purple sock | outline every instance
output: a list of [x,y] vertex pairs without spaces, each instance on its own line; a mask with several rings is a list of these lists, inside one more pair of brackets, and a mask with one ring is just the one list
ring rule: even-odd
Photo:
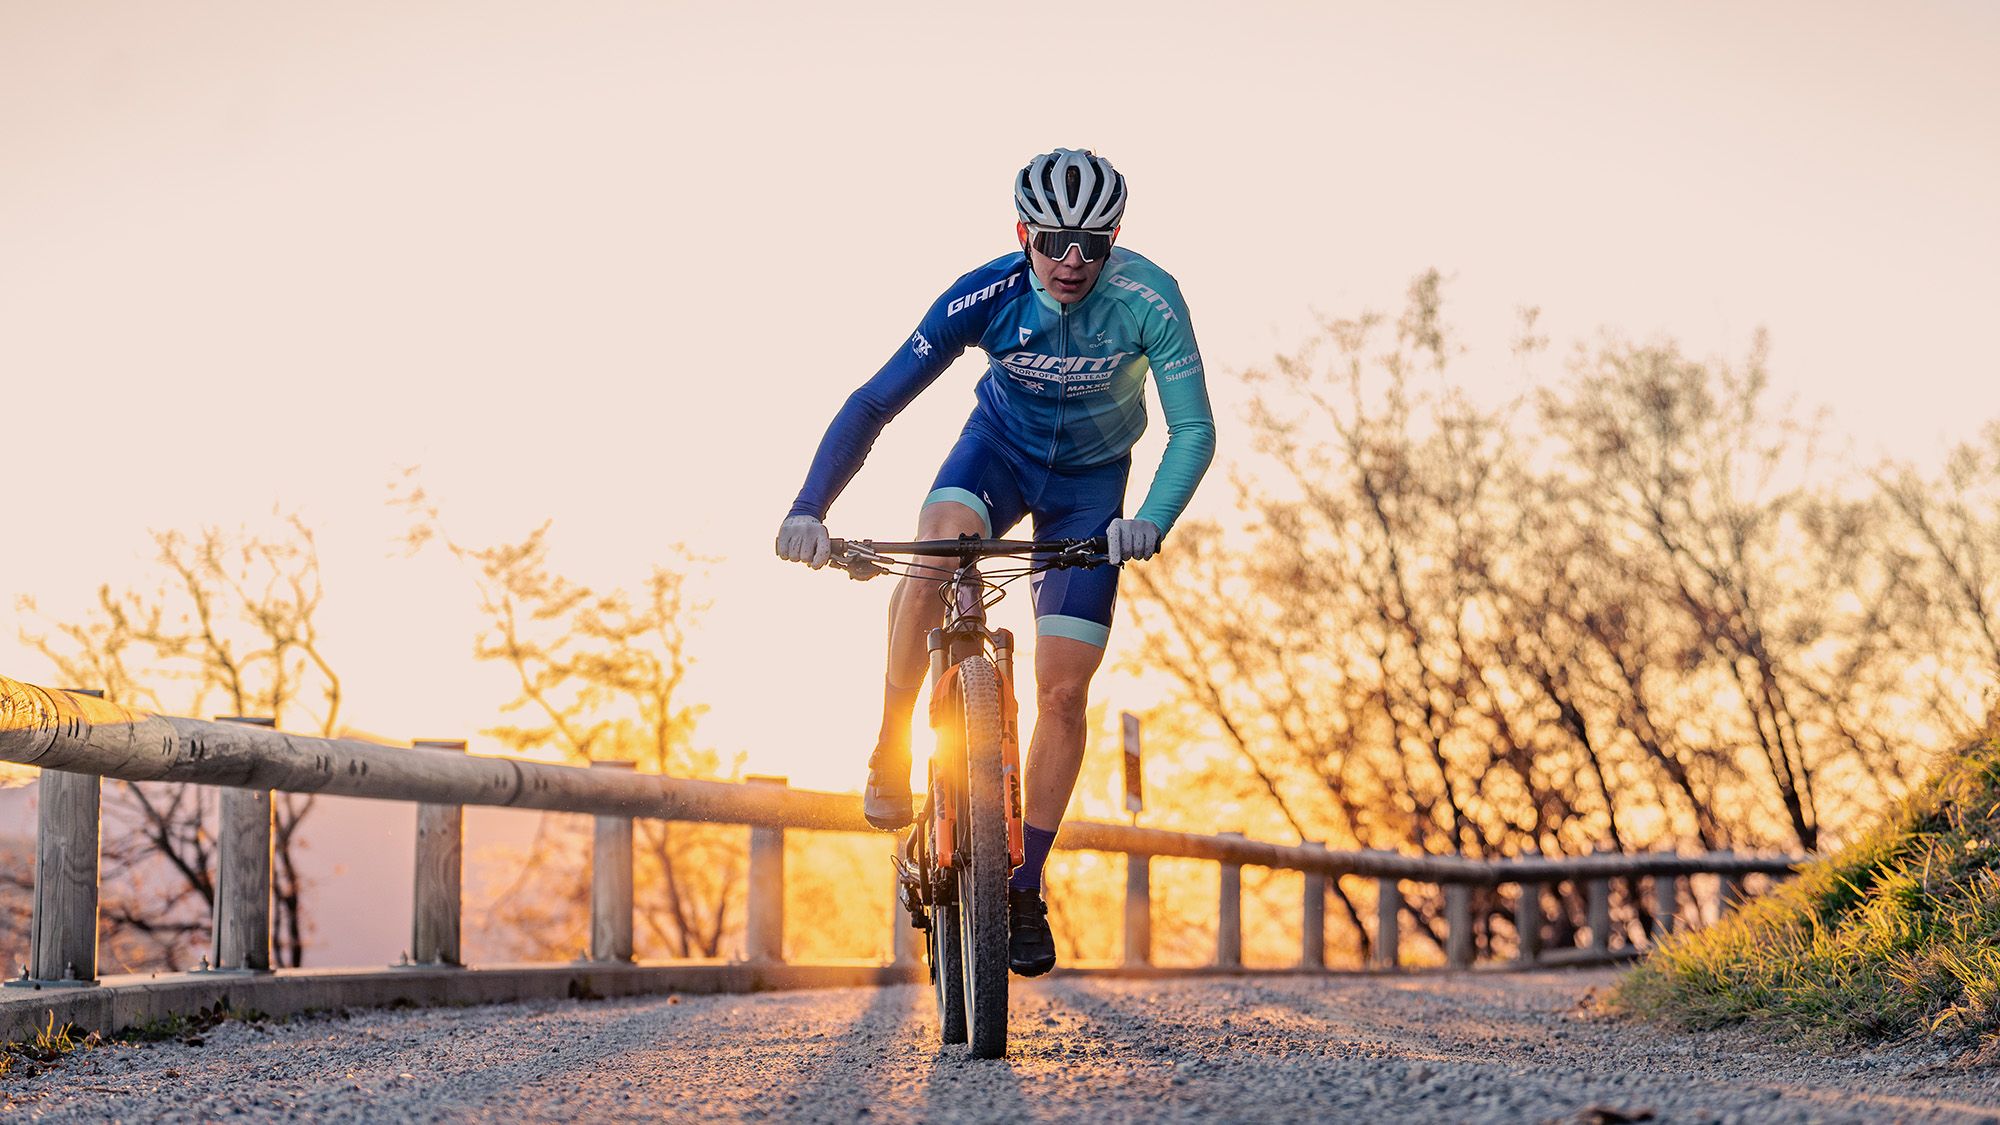
[[1010,888],[1040,891],[1044,865],[1057,833],[1024,823],[1023,831],[1024,855],[1023,863],[1013,871],[1009,884]]

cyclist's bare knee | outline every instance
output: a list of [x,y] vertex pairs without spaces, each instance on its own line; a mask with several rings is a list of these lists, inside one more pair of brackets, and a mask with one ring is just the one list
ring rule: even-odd
[[[920,579],[905,577],[899,584],[895,593],[892,612],[899,628],[933,628],[942,620],[943,606],[936,596],[936,580],[927,578]],[[981,535],[985,532],[981,516],[969,506],[953,501],[938,501],[927,505],[921,510],[916,539],[954,539],[963,534]]]
[[918,540],[933,539],[951,539],[967,534],[978,536],[985,533],[984,522],[980,514],[967,505],[954,501],[941,500],[926,505],[921,511],[917,536]]
[[1103,658],[1104,650],[1098,646],[1069,638],[1044,635],[1036,640],[1036,685],[1038,706],[1041,711],[1081,715],[1086,707],[1089,685]]

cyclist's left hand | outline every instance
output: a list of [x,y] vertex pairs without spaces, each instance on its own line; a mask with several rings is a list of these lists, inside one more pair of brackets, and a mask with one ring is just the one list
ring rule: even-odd
[[792,515],[783,520],[776,541],[776,553],[785,560],[803,563],[814,569],[822,567],[829,560],[831,553],[829,536],[822,522],[808,515]]
[[1158,552],[1161,536],[1159,528],[1150,521],[1139,519],[1114,519],[1108,526],[1106,534],[1109,561],[1114,565],[1119,565],[1128,560],[1143,560],[1151,558]]

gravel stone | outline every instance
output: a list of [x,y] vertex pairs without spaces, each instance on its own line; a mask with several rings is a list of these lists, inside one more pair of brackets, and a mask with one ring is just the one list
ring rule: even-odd
[[1936,1050],[1898,1049],[1819,1053],[1770,1042],[1744,1030],[1685,1035],[1595,1013],[1588,997],[1616,979],[1611,972],[1129,980],[1061,976],[1013,983],[1010,1057],[972,1061],[962,1047],[940,1048],[929,989],[916,986],[741,996],[684,996],[353,1013],[266,1024],[224,1023],[200,1044],[111,1044],[75,1055],[44,1072],[0,1078],[0,1122],[150,1121],[505,1122],[519,1121],[1048,1122],[1233,1122],[1366,1119],[1418,1122],[2000,1122],[2000,1070],[1957,1068]]

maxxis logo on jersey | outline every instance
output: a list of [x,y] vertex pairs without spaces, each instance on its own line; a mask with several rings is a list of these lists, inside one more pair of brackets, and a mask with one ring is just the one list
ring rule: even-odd
[[1021,275],[1017,273],[1011,275],[1002,281],[993,283],[982,288],[955,298],[947,306],[947,316],[953,316],[971,306],[1009,289],[1020,280]]
[[1155,365],[1156,377],[1161,384],[1174,382],[1187,377],[1201,374],[1202,370],[1197,354],[1189,354],[1161,366]]
[[1146,301],[1160,311],[1164,319],[1171,321],[1178,319],[1175,313],[1161,294],[1149,286],[1117,273],[1105,279],[1113,286],[1133,293]]

